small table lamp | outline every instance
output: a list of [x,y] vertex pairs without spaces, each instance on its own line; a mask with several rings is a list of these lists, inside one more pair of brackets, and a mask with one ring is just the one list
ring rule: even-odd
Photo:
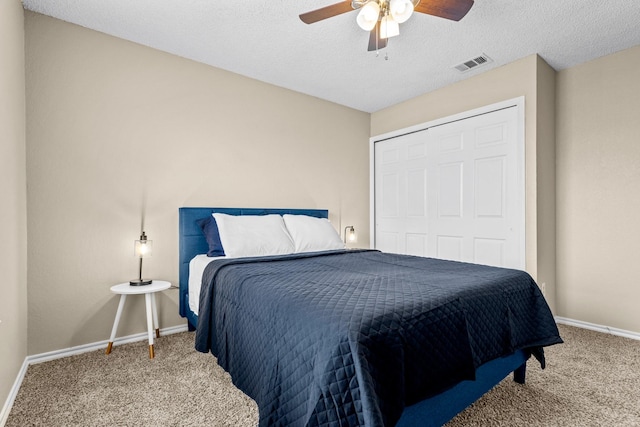
[[345,234],[344,238],[345,240],[345,244],[348,243],[353,243],[357,242],[357,234],[355,229],[353,225],[345,227]]
[[140,239],[135,241],[134,246],[134,252],[136,257],[139,257],[139,275],[138,279],[130,281],[130,286],[137,286],[148,285],[152,283],[152,279],[142,279],[142,267],[143,257],[151,257],[152,241],[148,240],[146,235],[144,231],[143,231],[140,237]]

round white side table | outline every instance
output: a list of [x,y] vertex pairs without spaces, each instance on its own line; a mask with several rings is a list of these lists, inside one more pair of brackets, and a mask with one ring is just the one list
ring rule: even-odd
[[171,287],[171,283],[166,281],[157,280],[153,280],[152,284],[139,286],[131,286],[128,282],[115,285],[110,288],[111,292],[121,295],[116,315],[108,345],[106,350],[106,354],[110,354],[113,344],[124,305],[127,295],[136,295],[145,294],[145,299],[149,346],[149,357],[154,359],[154,344],[153,329],[154,325],[156,337],[159,337],[159,328],[156,304],[155,293],[166,290]]

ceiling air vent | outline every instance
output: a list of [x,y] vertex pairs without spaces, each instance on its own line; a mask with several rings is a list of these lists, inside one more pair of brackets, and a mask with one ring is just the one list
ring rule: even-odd
[[485,54],[483,54],[470,60],[464,62],[454,67],[456,69],[461,72],[465,72],[467,71],[488,63],[493,62],[492,59]]

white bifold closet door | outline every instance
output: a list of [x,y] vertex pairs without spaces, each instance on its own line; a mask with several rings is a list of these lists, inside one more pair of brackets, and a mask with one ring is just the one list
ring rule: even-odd
[[524,168],[523,143],[518,135],[518,107],[514,106],[432,127],[374,143],[374,191],[375,247],[386,252],[401,253],[515,268],[524,268]]

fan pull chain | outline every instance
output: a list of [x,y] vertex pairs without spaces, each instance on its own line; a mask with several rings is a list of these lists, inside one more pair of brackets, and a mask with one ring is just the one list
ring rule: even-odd
[[[379,57],[380,51],[379,43],[380,39],[380,25],[376,25],[375,29],[376,33],[376,38],[375,36],[376,42],[376,58]],[[388,50],[389,42],[387,38],[387,42],[386,46],[387,50],[385,52],[385,60],[389,61]]]
[[387,44],[385,52],[385,61],[388,61],[389,60],[389,56],[388,53],[390,44],[388,38],[387,40]]

